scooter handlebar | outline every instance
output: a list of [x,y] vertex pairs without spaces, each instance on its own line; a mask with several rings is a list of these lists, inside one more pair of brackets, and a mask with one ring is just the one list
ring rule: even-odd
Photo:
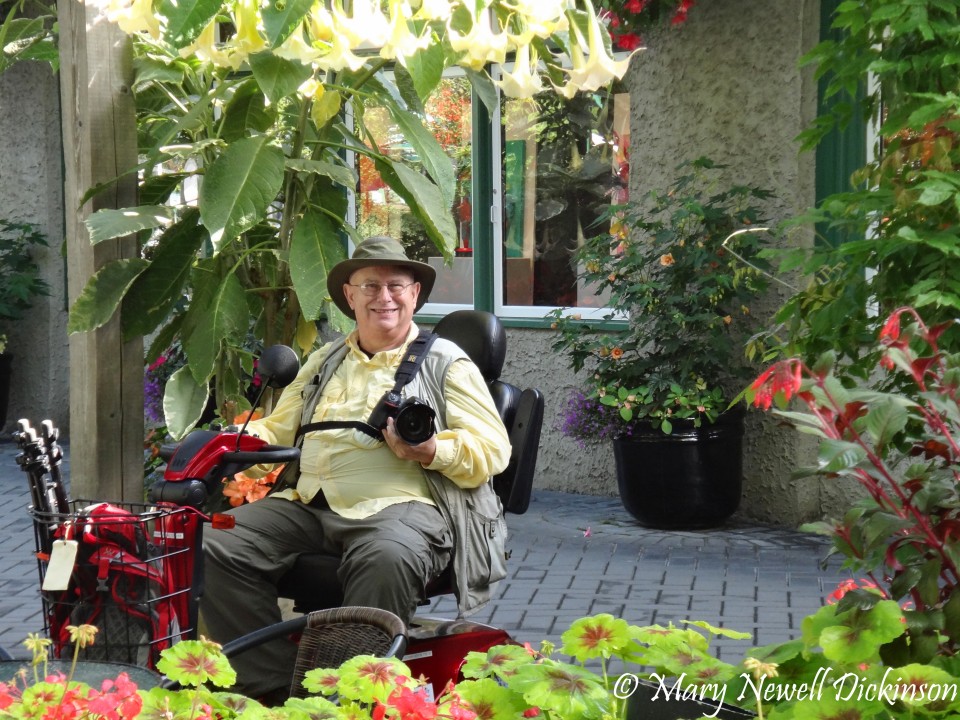
[[264,445],[261,449],[254,451],[229,451],[223,453],[222,460],[226,463],[249,464],[274,464],[290,462],[299,459],[300,453],[299,448],[274,445]]

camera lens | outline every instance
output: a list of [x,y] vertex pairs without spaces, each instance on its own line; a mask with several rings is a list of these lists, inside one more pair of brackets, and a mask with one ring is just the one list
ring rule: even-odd
[[399,436],[407,443],[413,445],[419,444],[430,438],[436,432],[434,423],[435,413],[432,408],[415,398],[410,398],[401,405],[395,419],[395,427]]

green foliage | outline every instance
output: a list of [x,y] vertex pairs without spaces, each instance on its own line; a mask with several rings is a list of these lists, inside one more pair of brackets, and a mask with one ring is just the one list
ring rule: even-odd
[[[880,130],[872,160],[852,176],[850,191],[827,197],[818,208],[797,219],[796,225],[832,228],[848,241],[836,247],[819,243],[811,250],[795,250],[782,259],[784,269],[802,269],[808,282],[787,301],[776,317],[780,324],[770,335],[776,349],[789,356],[798,355],[809,362],[828,350],[833,351],[847,376],[866,378],[878,359],[871,342],[884,316],[904,304],[919,308],[932,324],[954,317],[960,309],[960,175],[958,68],[960,64],[960,3],[956,0],[871,0],[867,2],[840,2],[832,21],[841,38],[820,43],[803,60],[814,67],[818,78],[826,78],[826,99],[835,101],[832,109],[799,136],[805,148],[813,147],[834,127],[844,127],[854,115],[854,103]],[[960,334],[952,332],[942,340],[945,349],[960,350]]]
[[56,43],[56,12],[55,3],[49,3],[42,0],[8,0],[0,4],[0,74],[18,62],[31,60],[49,63],[54,73],[59,70],[59,55]]
[[35,226],[25,223],[16,223],[0,218],[0,352],[4,351],[7,338],[2,326],[12,321],[20,319],[25,311],[31,307],[36,296],[49,294],[49,286],[40,276],[39,268],[31,253],[36,247],[48,245],[46,239]]
[[[125,336],[147,334],[172,325],[187,354],[190,373],[183,373],[168,388],[169,428],[176,438],[190,429],[205,405],[210,378],[217,377],[217,405],[226,416],[246,407],[240,376],[234,377],[249,329],[268,343],[301,341],[301,351],[308,351],[316,334],[312,322],[325,315],[338,327],[347,328],[347,321],[329,306],[324,280],[330,266],[344,257],[343,235],[352,231],[345,223],[345,189],[356,182],[354,171],[344,165],[340,152],[345,145],[367,154],[373,153],[361,138],[332,116],[322,128],[311,124],[313,100],[297,93],[304,67],[294,63],[277,63],[268,71],[263,61],[253,69],[258,82],[175,54],[164,46],[138,37],[135,44],[138,73],[136,89],[142,155],[147,157],[140,193],[151,197],[152,205],[93,214],[88,223],[94,242],[140,231],[153,231],[141,260],[112,262],[91,279],[71,313],[69,330],[82,333],[102,325],[120,308]],[[440,191],[426,175],[392,166],[390,160],[376,155],[386,177],[405,193],[434,243],[448,249],[452,222],[442,199],[453,190]],[[409,125],[420,121],[395,99],[382,77],[367,89]],[[326,93],[330,97],[355,93],[371,76],[344,74]],[[438,168],[450,164],[441,151],[422,137],[410,139],[419,154]],[[196,209],[180,204],[192,181],[203,177]],[[264,105],[264,93],[273,96],[274,104]]]
[[602,405],[616,408],[624,429],[637,420],[647,421],[668,434],[677,420],[689,421],[699,428],[704,417],[712,422],[753,373],[744,345],[754,324],[750,305],[768,284],[756,260],[765,232],[760,205],[771,193],[756,187],[723,184],[722,167],[702,158],[679,166],[677,179],[666,189],[653,191],[641,200],[610,209],[611,234],[587,238],[576,256],[583,268],[579,279],[595,287],[598,294],[609,291],[605,321],[625,321],[625,330],[608,331],[559,309],[552,313],[559,336],[552,348],[568,354],[573,369],[593,372],[590,390]]
[[[960,488],[958,472],[960,465],[960,407],[957,390],[960,385],[960,354],[942,349],[939,342],[953,323],[928,327],[914,309],[903,308],[890,315],[882,329],[878,351],[885,374],[879,381],[895,390],[878,391],[868,387],[845,387],[832,369],[832,357],[810,369],[799,360],[782,361],[763,374],[746,393],[756,404],[768,407],[775,401],[782,409],[776,413],[802,430],[821,438],[816,466],[805,471],[831,477],[850,477],[859,483],[867,493],[842,517],[807,527],[833,538],[834,552],[844,555],[847,567],[870,578],[888,600],[909,604],[904,635],[872,638],[886,662],[929,662],[937,656],[953,656],[960,647]],[[795,395],[807,406],[808,412],[786,411],[785,402]],[[852,651],[856,644],[841,636],[836,639],[845,652]]]
[[[760,718],[839,718],[952,717],[960,708],[956,690],[959,669],[951,658],[929,664],[884,665],[878,649],[906,631],[905,615],[896,603],[882,599],[877,592],[845,588],[846,594],[805,620],[801,639],[749,650],[740,663],[719,661],[710,647],[712,637],[746,640],[750,635],[696,621],[666,625],[637,626],[605,614],[580,618],[563,635],[560,649],[545,641],[538,652],[529,646],[505,645],[467,654],[461,670],[463,679],[444,688],[435,699],[425,691],[426,678],[415,678],[402,661],[362,655],[349,659],[340,668],[308,670],[303,683],[311,697],[288,699],[282,707],[270,708],[237,694],[214,689],[232,686],[236,676],[218,645],[205,640],[181,642],[163,651],[157,668],[184,687],[180,690],[139,690],[124,673],[104,684],[101,692],[65,677],[44,682],[49,641],[32,635],[27,643],[34,653],[32,680],[25,671],[9,683],[0,683],[0,703],[5,717],[20,719],[46,717],[107,715],[116,720],[144,720],[247,717],[298,720],[402,720],[542,717],[546,720],[606,720],[644,716],[648,709],[662,716],[693,717],[689,698],[712,703],[698,707],[712,714],[738,707],[754,710]],[[96,627],[71,628],[85,647],[95,641]],[[641,690],[637,706],[628,709],[629,698]]]

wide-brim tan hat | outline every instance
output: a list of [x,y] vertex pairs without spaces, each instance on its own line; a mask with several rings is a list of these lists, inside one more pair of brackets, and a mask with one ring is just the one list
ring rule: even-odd
[[374,266],[385,266],[402,267],[412,272],[415,280],[421,285],[415,311],[419,311],[427,300],[434,284],[436,276],[434,268],[428,264],[408,258],[402,245],[392,237],[374,236],[364,240],[357,245],[351,258],[340,262],[329,271],[327,278],[327,288],[332,300],[341,311],[352,319],[356,319],[354,312],[350,307],[343,292],[343,285],[349,282],[351,275],[358,269]]

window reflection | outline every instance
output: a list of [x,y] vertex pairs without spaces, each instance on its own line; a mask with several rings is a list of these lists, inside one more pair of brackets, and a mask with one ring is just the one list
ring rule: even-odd
[[555,306],[603,307],[606,298],[577,283],[578,270],[573,254],[585,238],[609,232],[609,222],[602,219],[610,204],[626,202],[629,171],[629,94],[614,91],[583,94],[567,100],[552,92],[542,93],[532,101],[504,100],[501,113],[503,152],[503,222],[502,251],[504,282],[502,303],[515,306]]
[[[430,298],[431,303],[473,304],[473,263],[471,241],[471,207],[470,202],[472,175],[471,156],[472,139],[471,90],[469,81],[462,77],[449,77],[442,80],[437,90],[425,105],[426,114],[425,125],[435,136],[454,165],[457,179],[455,200],[452,209],[458,229],[459,242],[452,267],[444,264],[443,258],[403,200],[385,184],[369,158],[360,155],[358,171],[360,178],[357,199],[357,228],[362,236],[385,234],[398,239],[404,246],[409,257],[432,264],[438,272],[437,280]],[[370,104],[365,108],[363,123],[372,135],[380,153],[416,165],[418,158],[387,110]]]

